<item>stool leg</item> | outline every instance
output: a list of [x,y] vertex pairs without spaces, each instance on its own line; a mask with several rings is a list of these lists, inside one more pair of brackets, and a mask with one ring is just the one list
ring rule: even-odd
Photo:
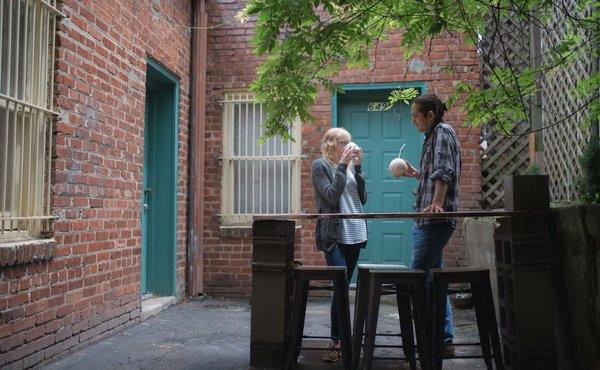
[[365,323],[365,310],[368,298],[369,278],[368,270],[358,268],[357,286],[355,300],[354,327],[352,353],[352,369],[357,369],[359,364]]
[[433,281],[433,300],[432,304],[433,312],[433,368],[436,370],[442,370],[443,354],[443,348],[446,304],[447,284],[437,281]]
[[297,360],[297,350],[301,345],[302,337],[300,325],[303,320],[301,316],[305,316],[302,313],[302,307],[306,307],[304,291],[304,282],[302,278],[295,277],[294,292],[294,296],[292,310],[292,317],[290,325],[290,334],[288,341],[288,345],[286,357],[286,369],[291,369],[292,363]]
[[376,334],[381,291],[382,287],[378,279],[371,276],[369,279],[369,298],[367,312],[367,320],[365,332],[365,341],[364,350],[363,365],[367,370],[371,369],[372,365]]
[[490,346],[490,337],[489,314],[489,307],[487,307],[487,300],[479,282],[471,282],[472,292],[475,304],[475,311],[477,324],[484,360],[488,369],[492,369],[492,358]]
[[490,319],[490,330],[491,342],[493,350],[493,355],[496,367],[497,370],[504,370],[504,366],[503,361],[497,323],[495,311],[495,307],[490,283],[489,280],[483,284],[484,296],[487,297]]
[[345,274],[336,277],[334,284],[334,288],[337,292],[338,320],[340,331],[341,346],[343,363],[343,368],[347,370],[351,370],[352,359],[351,330],[350,323],[348,287]]
[[407,291],[402,292],[403,287],[396,285],[396,296],[399,315],[399,320],[401,329],[402,345],[403,350],[412,370],[416,370],[416,364],[414,342],[414,338],[412,316],[410,305],[410,297]]
[[425,282],[423,278],[423,281],[416,281],[416,283],[412,284],[411,291],[412,300],[415,319],[415,326],[420,364],[423,370],[430,370],[432,365],[431,348],[432,341],[431,336],[432,332],[429,325],[430,319],[429,307],[427,303],[427,293],[425,287]]

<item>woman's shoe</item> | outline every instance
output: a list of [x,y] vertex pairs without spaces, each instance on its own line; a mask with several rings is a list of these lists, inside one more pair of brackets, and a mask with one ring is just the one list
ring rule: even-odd
[[334,363],[338,362],[341,356],[341,352],[339,348],[330,348],[330,350],[327,355],[324,356],[322,360],[326,363]]

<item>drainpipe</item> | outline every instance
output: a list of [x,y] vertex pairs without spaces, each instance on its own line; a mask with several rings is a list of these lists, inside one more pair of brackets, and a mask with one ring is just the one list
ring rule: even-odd
[[[543,138],[544,133],[541,129],[543,124],[542,119],[542,95],[541,82],[539,79],[537,83],[538,90],[533,97],[530,109],[531,129],[537,131],[529,134],[530,163],[537,163],[544,174],[545,172],[545,164]],[[530,34],[529,45],[531,61],[531,67],[535,69],[541,65],[541,28],[534,22],[530,22],[529,26]],[[535,77],[540,77],[539,71]]]
[[203,267],[203,258],[204,204],[205,138],[205,129],[206,111],[205,107],[206,93],[206,83],[207,17],[205,0],[192,0],[192,28],[191,44],[191,58],[190,77],[191,83],[190,96],[189,149],[188,216],[187,275],[187,295],[192,298],[202,295],[204,290]]

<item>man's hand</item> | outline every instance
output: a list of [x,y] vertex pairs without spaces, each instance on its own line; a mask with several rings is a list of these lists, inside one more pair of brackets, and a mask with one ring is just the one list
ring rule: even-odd
[[444,210],[441,205],[440,205],[433,203],[432,204],[428,206],[423,209],[423,212],[430,212],[435,213],[444,212]]
[[419,179],[420,177],[420,171],[416,169],[407,161],[405,161],[407,167],[405,172],[403,176],[409,177],[413,177]]

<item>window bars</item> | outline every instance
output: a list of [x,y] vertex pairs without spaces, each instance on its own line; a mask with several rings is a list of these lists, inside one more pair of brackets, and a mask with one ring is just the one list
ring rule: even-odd
[[53,102],[53,80],[56,18],[63,15],[56,9],[56,0],[0,0],[0,240],[21,237],[40,237],[43,232],[50,230],[50,222],[53,217],[50,213],[50,182],[52,142]]
[[301,133],[299,121],[291,129],[295,142],[283,142],[280,136],[269,138],[261,145],[258,140],[263,134],[263,111],[261,103],[256,102],[253,93],[240,92],[226,94],[223,103],[223,140],[222,183],[222,205],[221,209],[223,225],[247,225],[251,220],[252,215],[276,214],[298,212],[300,208],[300,162],[301,157],[300,138]]

